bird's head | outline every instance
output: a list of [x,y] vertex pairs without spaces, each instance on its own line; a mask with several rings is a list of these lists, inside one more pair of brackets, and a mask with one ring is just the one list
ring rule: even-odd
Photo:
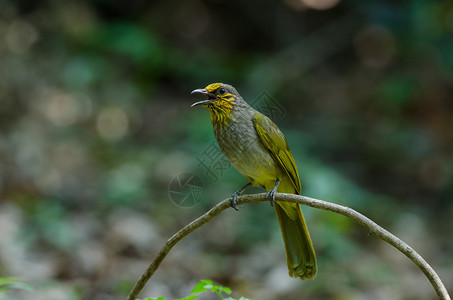
[[239,95],[235,88],[229,85],[221,83],[213,83],[202,89],[197,89],[191,92],[194,94],[202,94],[208,97],[206,100],[199,101],[193,104],[192,103],[192,107],[202,105],[208,109],[223,108],[231,109],[235,99]]
[[203,89],[197,89],[192,92],[192,94],[201,94],[207,97],[207,99],[194,103],[191,107],[201,105],[205,107],[210,111],[211,115],[211,119],[212,123],[216,126],[218,125],[222,126],[228,123],[228,120],[232,117],[231,112],[238,101],[239,101],[240,97],[238,93],[235,88],[230,85],[221,83],[214,83],[207,86]]

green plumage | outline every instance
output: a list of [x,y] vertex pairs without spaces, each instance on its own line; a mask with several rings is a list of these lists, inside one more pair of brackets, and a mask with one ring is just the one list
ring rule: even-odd
[[[223,152],[237,170],[249,180],[253,185],[262,186],[268,191],[274,188],[276,181],[281,180],[276,192],[300,194],[301,190],[299,176],[295,162],[284,135],[274,123],[267,117],[254,109],[247,104],[233,87],[225,84],[212,84],[202,90],[193,91],[208,95],[208,100],[197,102],[193,106],[200,104],[209,109],[213,123],[214,133],[220,147]],[[298,204],[277,202],[274,206],[281,230],[286,249],[287,261],[290,276],[305,279],[314,278],[317,270],[315,254],[302,212]],[[225,120],[220,124],[213,120]],[[230,107],[226,110],[226,104]],[[222,114],[221,119],[218,114]]]

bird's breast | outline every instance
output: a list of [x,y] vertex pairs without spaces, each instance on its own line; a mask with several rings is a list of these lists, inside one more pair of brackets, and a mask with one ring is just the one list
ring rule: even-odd
[[226,126],[219,127],[214,129],[215,136],[222,151],[235,168],[251,182],[256,185],[267,186],[275,182],[277,172],[274,160],[262,143],[256,131],[251,118],[245,119],[235,118]]

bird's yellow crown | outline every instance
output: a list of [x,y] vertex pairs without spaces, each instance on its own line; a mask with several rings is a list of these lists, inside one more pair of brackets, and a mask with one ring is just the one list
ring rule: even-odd
[[209,92],[210,93],[212,93],[218,89],[222,84],[223,83],[211,83],[213,84],[209,84],[206,88],[205,86],[205,90]]

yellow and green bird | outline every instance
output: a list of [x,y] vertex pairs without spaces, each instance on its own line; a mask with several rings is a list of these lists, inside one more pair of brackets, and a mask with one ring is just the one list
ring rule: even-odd
[[295,203],[279,202],[275,203],[275,192],[300,194],[301,190],[299,176],[294,159],[284,135],[279,129],[269,118],[248,105],[231,85],[219,83],[213,83],[202,89],[197,89],[191,92],[205,95],[208,99],[194,103],[192,107],[202,105],[209,110],[214,131],[215,137],[222,151],[237,170],[250,182],[232,195],[231,204],[236,210],[236,199],[249,185],[263,186],[267,191],[276,212],[285,245],[289,275],[303,279],[309,279],[315,277],[317,270],[316,258],[312,243],[300,206]]

